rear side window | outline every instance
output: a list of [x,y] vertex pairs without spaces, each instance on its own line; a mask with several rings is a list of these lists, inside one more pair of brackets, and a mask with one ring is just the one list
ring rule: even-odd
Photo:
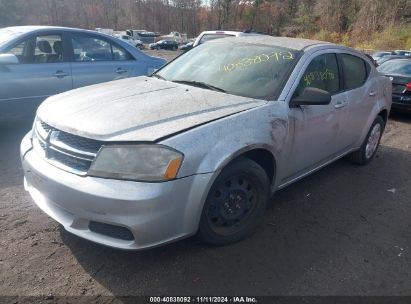
[[366,82],[368,75],[367,63],[360,58],[352,55],[345,54],[341,54],[341,58],[343,66],[344,72],[344,81],[346,90],[350,90],[362,86]]
[[116,46],[113,43],[112,47],[113,55],[114,60],[118,61],[131,60],[132,60],[132,58],[130,54],[127,51],[120,47]]

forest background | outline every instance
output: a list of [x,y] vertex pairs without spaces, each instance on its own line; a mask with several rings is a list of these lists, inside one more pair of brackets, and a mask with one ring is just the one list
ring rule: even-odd
[[175,30],[186,34],[190,37],[194,37],[204,30],[230,29],[241,30],[251,29],[280,36],[301,37],[329,41],[364,49],[411,49],[411,0],[405,0],[0,0],[0,27],[20,25],[55,25],[93,29],[99,27],[117,30],[134,29],[143,29],[165,34]]

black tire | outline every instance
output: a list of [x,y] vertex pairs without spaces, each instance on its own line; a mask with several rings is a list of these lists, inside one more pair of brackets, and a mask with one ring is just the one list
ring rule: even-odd
[[266,173],[262,167],[250,159],[244,158],[240,158],[224,168],[213,184],[210,190],[202,212],[199,228],[199,236],[204,242],[215,245],[225,245],[239,241],[251,235],[260,221],[263,215],[270,196],[270,182]]
[[175,51],[179,48],[177,46],[173,46],[173,50]]
[[[350,154],[349,157],[351,161],[359,165],[363,165],[367,164],[372,160],[375,155],[379,145],[385,126],[384,120],[381,116],[377,116],[370,128],[370,129],[367,134],[359,150],[356,151]],[[378,124],[379,125],[380,133],[378,137],[377,144],[377,146],[373,150],[371,154],[367,152],[367,145],[369,141],[374,128],[378,128]]]

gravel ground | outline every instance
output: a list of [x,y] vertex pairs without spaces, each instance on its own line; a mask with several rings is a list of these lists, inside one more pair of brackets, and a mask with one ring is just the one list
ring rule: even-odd
[[[125,252],[100,246],[71,235],[33,205],[22,184],[23,177],[19,157],[19,142],[30,126],[30,121],[0,124],[0,296],[68,296],[91,295],[123,296],[136,295],[185,295],[189,294],[236,295],[411,295],[411,256],[410,251],[411,223],[411,115],[391,115],[377,156],[368,166],[358,167],[345,160],[341,160],[275,194],[261,226],[253,236],[242,242],[224,247],[211,247],[203,244],[195,237],[152,250],[140,252]],[[159,56],[173,52],[162,51]]]
[[169,61],[173,59],[182,53],[182,51],[178,50],[177,51],[167,50],[153,50],[145,49],[144,52],[149,55],[154,56],[161,57]]

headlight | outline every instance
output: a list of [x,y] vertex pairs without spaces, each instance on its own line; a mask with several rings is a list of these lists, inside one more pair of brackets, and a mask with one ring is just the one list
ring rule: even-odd
[[99,152],[89,170],[88,175],[99,177],[130,180],[154,182],[165,181],[175,178],[181,165],[183,158],[183,154],[177,151],[167,147],[159,145],[145,145],[122,145],[104,146]]

